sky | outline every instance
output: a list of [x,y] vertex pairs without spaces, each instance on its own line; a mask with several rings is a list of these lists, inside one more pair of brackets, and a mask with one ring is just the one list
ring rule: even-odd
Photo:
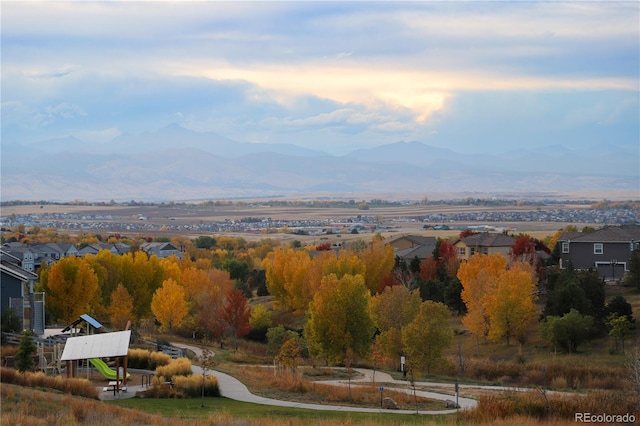
[[1,58],[2,144],[26,144],[73,135],[89,144],[106,143],[118,135],[151,133],[173,123],[192,130],[212,132],[242,142],[288,143],[341,155],[356,149],[403,141],[415,141],[464,153],[499,153],[517,149],[559,145],[586,149],[614,144],[638,147],[640,139],[640,2],[394,2],[268,2],[165,2],[1,2]]

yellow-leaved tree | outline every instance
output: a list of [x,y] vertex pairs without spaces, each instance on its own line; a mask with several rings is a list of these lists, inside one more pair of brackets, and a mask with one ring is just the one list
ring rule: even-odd
[[525,340],[525,330],[536,315],[536,276],[534,268],[527,262],[513,261],[509,264],[506,258],[500,254],[488,255],[476,254],[460,266],[458,276],[463,286],[461,296],[467,307],[468,313],[463,319],[463,324],[474,334],[478,337],[487,337],[495,342],[505,337],[508,346],[513,336],[521,343]]
[[505,337],[508,346],[512,337],[516,338],[520,344],[524,343],[527,328],[536,317],[537,309],[535,303],[536,297],[536,282],[534,268],[527,262],[512,262],[507,270],[500,271],[493,292],[487,294],[482,301],[490,320],[489,338],[495,342]]
[[311,263],[311,259],[308,253],[302,250],[285,249],[287,250],[278,250],[269,254],[264,260],[263,264],[266,273],[267,287],[274,300],[277,305],[289,308],[293,310],[302,311],[306,310],[313,296],[307,278],[309,266]]
[[402,329],[402,340],[410,369],[424,371],[430,375],[430,369],[443,361],[444,350],[450,345],[454,334],[449,322],[451,315],[447,306],[441,303],[428,300],[421,303],[418,313],[412,321]]
[[386,288],[384,292],[372,298],[371,307],[372,317],[376,326],[380,333],[376,338],[378,346],[378,352],[384,356],[385,360],[395,361],[399,361],[403,351],[402,335],[401,332],[402,328],[412,322],[419,311],[422,300],[418,291],[411,291],[403,286],[394,286]]
[[161,323],[161,329],[171,333],[173,329],[180,326],[187,315],[189,311],[186,299],[186,290],[174,280],[170,278],[164,281],[161,287],[153,295],[151,303],[151,310],[155,317]]
[[364,357],[368,354],[371,347],[374,326],[370,311],[370,294],[361,275],[345,275],[339,279],[335,274],[330,274],[323,279],[321,287],[314,297],[309,310],[309,316],[304,328],[304,333],[308,343],[310,353],[314,356],[326,359],[329,364],[334,365],[344,362],[353,355]]
[[507,263],[507,258],[500,254],[489,255],[475,254],[466,262],[461,265],[457,275],[463,287],[461,297],[467,308],[467,313],[463,319],[463,323],[477,338],[481,337],[486,338],[489,333],[490,321],[489,316],[485,309],[483,299],[486,294],[493,291],[499,271],[506,269]]

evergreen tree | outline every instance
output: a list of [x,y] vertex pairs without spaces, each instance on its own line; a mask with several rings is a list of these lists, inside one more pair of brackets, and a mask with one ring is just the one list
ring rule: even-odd
[[32,335],[30,331],[27,330],[23,332],[18,351],[15,357],[15,364],[18,370],[22,373],[33,368],[35,364],[33,359],[33,355],[37,352],[37,346],[33,340]]

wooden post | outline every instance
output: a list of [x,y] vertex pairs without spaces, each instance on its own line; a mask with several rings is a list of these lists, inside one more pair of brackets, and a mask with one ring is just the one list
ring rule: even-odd
[[116,389],[118,393],[120,390],[120,357],[116,357]]
[[123,362],[124,366],[123,373],[124,377],[123,378],[123,384],[126,385],[127,383],[127,373],[128,359],[128,355],[126,355],[125,357],[124,355]]

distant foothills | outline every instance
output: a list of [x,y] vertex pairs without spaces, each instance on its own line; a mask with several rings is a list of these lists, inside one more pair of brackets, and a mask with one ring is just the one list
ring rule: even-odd
[[355,197],[351,194],[416,193],[460,193],[515,192],[519,193],[570,192],[601,192],[622,191],[638,194],[640,190],[639,148],[612,144],[604,146],[587,146],[579,150],[557,145],[540,148],[519,149],[497,155],[460,153],[449,149],[431,147],[419,141],[399,142],[354,151],[343,156],[337,156],[288,144],[248,143],[235,141],[211,132],[195,132],[173,124],[152,133],[118,136],[108,143],[94,144],[72,137],[52,139],[26,145],[2,142],[1,200],[85,200],[89,202],[104,200],[178,201],[262,197],[294,197],[306,194]]

